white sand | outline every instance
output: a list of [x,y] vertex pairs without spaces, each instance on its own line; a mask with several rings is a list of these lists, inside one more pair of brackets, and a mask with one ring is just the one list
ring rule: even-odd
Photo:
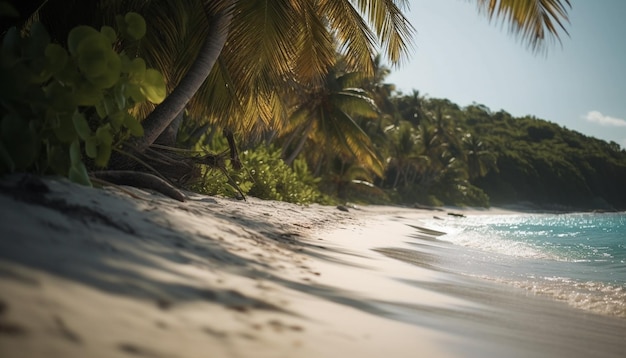
[[[180,203],[149,192],[126,188],[141,199],[133,198],[114,188],[98,190],[58,181],[16,183],[16,177],[0,182],[0,357],[473,357],[493,356],[520,357],[621,357],[626,350],[622,332],[626,332],[626,321],[588,314],[519,291],[447,273],[436,262],[451,248],[419,228],[419,219],[442,213],[389,207],[363,207],[345,212],[317,205],[306,207],[251,198],[246,202],[189,193],[189,201]],[[416,241],[423,249],[415,251]]]

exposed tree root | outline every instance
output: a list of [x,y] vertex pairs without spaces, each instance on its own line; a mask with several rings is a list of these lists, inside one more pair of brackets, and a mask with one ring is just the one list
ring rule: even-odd
[[113,165],[113,170],[91,172],[94,178],[118,185],[125,185],[151,189],[161,193],[176,200],[184,201],[184,195],[176,187],[187,187],[191,184],[203,179],[201,166],[207,166],[211,169],[219,169],[227,178],[229,183],[239,194],[241,199],[245,200],[245,196],[237,184],[228,173],[226,165],[227,152],[216,154],[207,153],[153,144],[141,154],[135,148],[129,147],[117,152],[118,157],[123,156],[125,160],[116,160],[117,165]]

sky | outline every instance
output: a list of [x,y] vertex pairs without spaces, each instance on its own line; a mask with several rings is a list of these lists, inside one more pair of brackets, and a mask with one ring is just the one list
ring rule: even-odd
[[485,105],[494,112],[503,110],[515,116],[532,115],[593,137],[618,143],[622,148],[626,148],[626,19],[626,0],[570,0],[572,7],[569,11],[569,24],[565,25],[569,35],[561,34],[561,44],[557,41],[549,46],[547,53],[534,53],[514,35],[509,34],[508,27],[497,21],[490,22],[484,15],[477,13],[476,1],[458,0],[411,0],[407,17],[417,31],[409,57],[400,67],[394,67],[386,82],[395,84],[397,90],[409,95],[414,89],[430,98],[446,98],[463,107],[475,103]]

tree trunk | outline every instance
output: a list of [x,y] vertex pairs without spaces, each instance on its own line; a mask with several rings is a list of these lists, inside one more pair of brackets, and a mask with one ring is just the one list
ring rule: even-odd
[[184,109],[187,104],[207,78],[218,58],[227,39],[232,18],[231,9],[234,1],[230,0],[228,7],[214,14],[207,14],[209,22],[208,34],[193,64],[179,83],[163,102],[157,106],[143,122],[144,136],[134,141],[134,145],[138,151],[142,152],[153,143]]
[[287,155],[288,149],[291,144],[295,139],[301,132],[300,128],[296,128],[289,136],[282,145],[281,156],[281,158],[286,159]]
[[154,143],[161,145],[172,147],[175,147],[177,138],[178,132],[183,121],[183,117],[184,111],[181,111],[164,131],[159,136]]
[[233,169],[238,170],[242,170],[242,164],[240,160],[239,155],[234,137],[234,135],[232,131],[228,129],[223,129],[223,133],[227,140],[229,148],[230,154],[231,165]]
[[396,173],[392,188],[395,189],[397,188],[402,171],[401,170],[401,165],[397,164],[396,167]]
[[309,122],[302,135],[299,142],[294,150],[290,155],[285,161],[287,165],[291,166],[293,162],[303,149],[310,132],[313,126],[313,121],[309,119]]

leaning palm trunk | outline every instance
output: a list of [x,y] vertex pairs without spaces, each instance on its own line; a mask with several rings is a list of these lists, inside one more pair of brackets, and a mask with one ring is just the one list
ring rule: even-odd
[[[214,158],[221,158],[220,155],[181,155],[159,147],[158,143],[172,144],[175,140],[176,133],[181,122],[184,109],[208,77],[222,51],[227,39],[232,18],[231,10],[234,0],[227,0],[225,6],[217,10],[205,5],[209,26],[208,33],[192,65],[166,99],[154,109],[142,123],[145,135],[125,143],[124,148],[115,152],[109,163],[109,168],[113,170],[105,175],[101,173],[96,179],[108,180],[114,183],[150,188],[178,200],[184,200],[184,196],[176,191],[170,183],[180,186],[200,176],[198,165],[206,165],[226,171]],[[150,173],[134,173],[139,168]]]
[[179,83],[163,102],[157,106],[143,122],[144,136],[138,139],[133,143],[133,147],[143,153],[165,130],[184,109],[187,104],[196,93],[208,76],[217,60],[226,42],[232,17],[231,8],[234,1],[231,0],[226,7],[209,17],[209,33],[193,64]]

